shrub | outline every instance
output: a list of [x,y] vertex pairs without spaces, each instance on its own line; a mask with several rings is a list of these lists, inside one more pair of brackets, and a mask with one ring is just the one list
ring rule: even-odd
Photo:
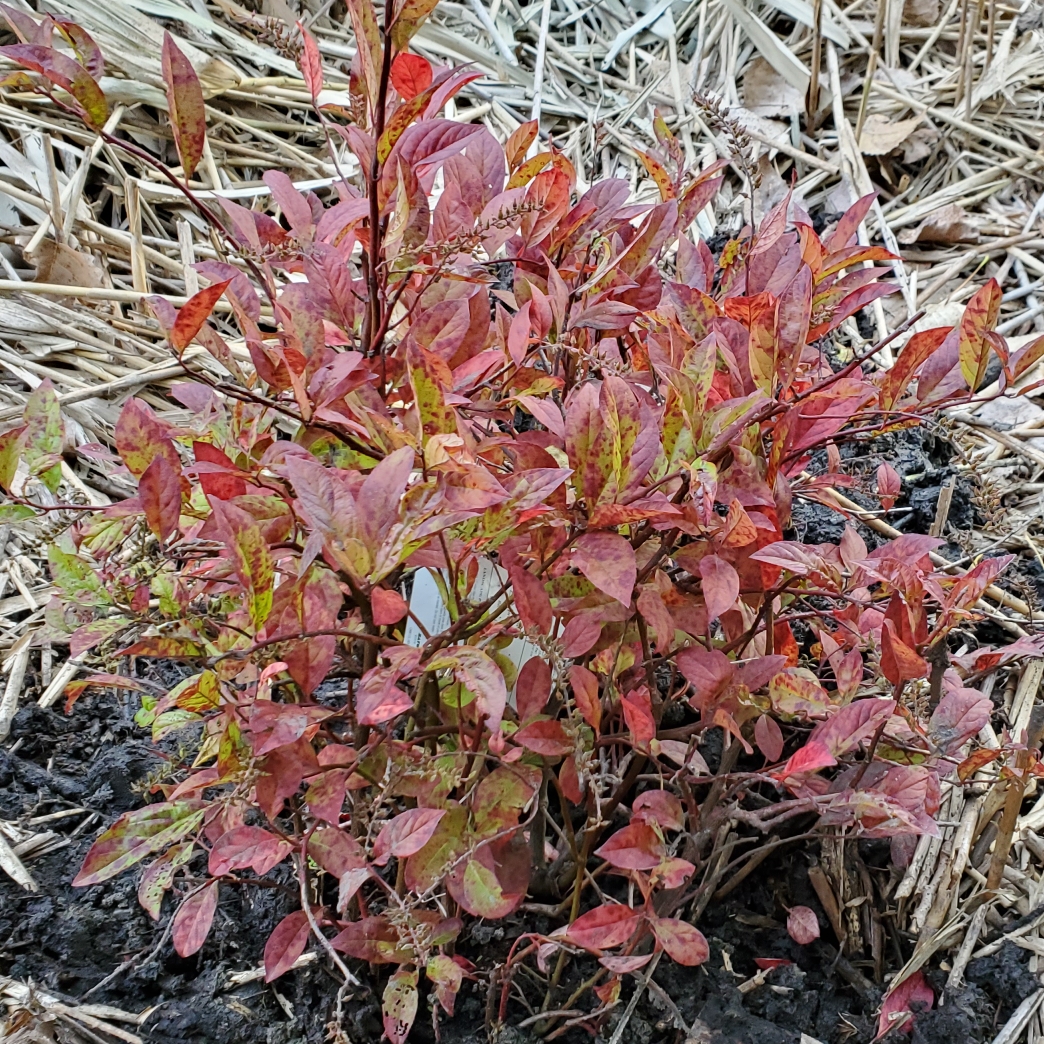
[[[940,783],[991,708],[948,661],[947,633],[971,614],[1006,560],[986,559],[962,574],[937,568],[937,538],[903,534],[871,550],[851,525],[837,546],[788,539],[794,497],[837,506],[840,443],[902,428],[978,387],[994,350],[1010,382],[1040,357],[1044,341],[1009,359],[993,329],[1001,292],[993,281],[971,298],[959,327],[915,333],[888,371],[868,367],[884,342],[832,369],[826,349],[841,322],[887,292],[888,252],[856,241],[872,198],[860,199],[823,239],[786,200],[714,255],[689,229],[722,184],[724,163],[692,171],[663,120],[645,164],[662,201],[634,206],[626,181],[602,180],[577,199],[570,160],[525,123],[502,146],[485,128],[440,117],[443,104],[478,74],[434,67],[406,48],[433,0],[412,0],[383,28],[368,0],[349,3],[358,42],[348,110],[319,109],[322,70],[314,40],[301,28],[302,72],[321,117],[357,156],[361,174],[326,204],[275,169],[265,174],[276,217],[221,199],[215,213],[187,186],[205,142],[202,96],[191,68],[169,38],[163,51],[180,174],[155,161],[221,236],[232,260],[195,266],[210,284],[179,309],[159,297],[149,302],[178,359],[196,341],[216,360],[174,390],[189,419],[174,425],[137,398],[124,405],[113,440],[138,495],[80,517],[49,553],[63,603],[50,611],[52,633],[101,664],[181,663],[182,681],[159,690],[150,671],[93,674],[69,686],[68,706],[90,685],[136,688],[152,738],[199,737],[194,752],[147,806],[119,817],[94,843],[74,883],[94,886],[146,861],[138,896],[153,918],[174,891],[173,946],[185,957],[203,946],[225,881],[252,881],[291,861],[304,905],[280,922],[265,946],[266,979],[277,979],[315,940],[354,982],[342,956],[394,968],[384,991],[385,1034],[406,1040],[418,1010],[422,974],[447,1015],[472,965],[453,949],[464,918],[504,919],[536,897],[558,922],[546,936],[527,921],[500,976],[500,1019],[506,1018],[511,968],[532,955],[556,985],[568,954],[587,950],[601,961],[600,1011],[617,999],[621,977],[661,951],[689,966],[708,958],[704,936],[679,914],[693,902],[702,910],[725,870],[746,860],[723,850],[719,827],[729,819],[764,833],[801,814],[867,838],[934,832]],[[7,12],[23,43],[0,50],[29,69],[20,79],[100,130],[107,110],[95,80],[104,62],[82,29]],[[4,518],[23,518],[35,505],[15,474],[19,460],[52,492],[60,484],[61,414],[47,383],[30,398],[22,425],[0,437],[0,483],[12,496]],[[698,745],[718,729],[725,749],[712,773]],[[213,314],[224,297],[251,363],[235,352],[233,327]],[[594,873],[627,902],[591,902]],[[878,475],[881,500],[895,500],[897,477],[886,465]],[[807,908],[797,910],[795,933],[814,939]],[[51,46],[56,31],[74,56]]]

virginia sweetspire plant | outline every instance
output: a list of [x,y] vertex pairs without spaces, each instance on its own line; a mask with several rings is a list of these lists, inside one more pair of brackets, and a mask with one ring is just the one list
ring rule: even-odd
[[[546,936],[527,925],[500,974],[499,1018],[507,1018],[511,967],[531,958],[542,968],[584,950],[602,962],[601,1012],[657,950],[688,966],[708,959],[707,941],[683,914],[715,881],[706,868],[723,822],[766,833],[800,813],[866,838],[934,832],[940,785],[990,714],[990,701],[963,683],[970,663],[950,664],[946,635],[970,616],[1006,561],[992,558],[957,573],[936,568],[933,537],[906,534],[870,550],[851,525],[837,545],[788,539],[794,497],[816,501],[854,478],[807,470],[817,450],[904,426],[979,387],[994,352],[1009,384],[1044,354],[1044,339],[1009,357],[994,328],[1001,292],[993,281],[971,297],[959,326],[913,334],[887,372],[866,365],[876,349],[833,370],[823,349],[840,323],[887,292],[888,252],[856,241],[872,198],[859,199],[824,239],[789,198],[714,255],[692,229],[724,179],[724,163],[692,171],[663,120],[644,162],[662,197],[655,205],[634,205],[626,180],[604,179],[579,195],[571,161],[524,123],[501,145],[484,126],[446,120],[441,109],[477,72],[434,67],[407,47],[435,0],[407,0],[380,19],[369,0],[348,0],[357,43],[348,108],[316,110],[358,158],[360,174],[326,203],[270,169],[271,213],[187,197],[225,242],[230,260],[196,265],[207,287],[181,307],[149,301],[174,354],[198,342],[215,362],[174,389],[185,420],[174,425],[137,398],[125,403],[112,439],[137,495],[87,514],[50,549],[51,571],[64,600],[50,612],[51,633],[112,671],[72,683],[68,704],[90,685],[136,688],[152,738],[195,737],[194,752],[146,806],[121,816],[95,841],[74,883],[93,886],[136,867],[142,905],[157,920],[167,892],[178,898],[172,943],[185,956],[204,945],[226,882],[291,871],[306,904],[279,923],[264,947],[266,979],[277,979],[308,948],[391,968],[383,994],[386,1037],[407,1039],[424,990],[449,1015],[464,978],[482,974],[452,946],[466,918],[505,919],[530,898],[555,914]],[[16,75],[99,129],[107,111],[96,81],[104,64],[86,33],[5,9],[21,43],[0,50],[33,73]],[[24,473],[57,490],[63,433],[58,398],[46,383],[30,397],[23,424],[0,437],[0,484],[10,495],[9,520],[31,513]],[[102,134],[183,185],[203,155],[205,110],[195,72],[169,36],[162,52],[180,174],[128,142]],[[444,626],[427,633],[410,596],[424,575],[440,596]],[[300,28],[301,74],[318,106],[323,70],[315,41]],[[716,786],[698,746],[717,729],[726,748]],[[888,507],[901,492],[896,472],[884,465],[872,492]],[[795,908],[790,932],[803,943],[819,933],[814,912]],[[149,659],[181,664],[181,682],[158,689]],[[591,888],[597,871],[610,895],[632,898],[607,903]],[[229,343],[239,330],[250,364]]]

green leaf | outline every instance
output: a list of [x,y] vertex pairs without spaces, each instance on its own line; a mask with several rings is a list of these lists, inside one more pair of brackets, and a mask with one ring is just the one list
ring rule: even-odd
[[988,283],[977,291],[968,302],[961,320],[959,331],[959,357],[961,372],[970,389],[975,391],[983,379],[988,361],[990,344],[985,335],[995,327],[999,312],[1002,294],[1000,286],[995,279],[991,279]]
[[168,429],[149,406],[139,399],[131,399],[124,406],[117,421],[114,434],[117,449],[127,468],[135,477],[140,478],[157,455],[163,455],[175,472],[180,474],[181,462],[170,436]]
[[80,887],[102,883],[130,868],[150,854],[182,840],[202,824],[204,815],[203,802],[185,800],[152,805],[126,813],[117,819],[96,841],[89,851],[81,869],[73,881],[74,886]]
[[379,93],[382,61],[381,31],[378,25],[376,13],[372,0],[346,0],[358,49],[358,58],[362,67],[368,100],[371,107],[376,106]]
[[457,897],[467,911],[475,916],[496,919],[506,916],[517,904],[517,896],[506,896],[494,871],[474,857],[468,861],[464,871],[461,892]]
[[478,712],[486,718],[486,726],[493,732],[499,730],[507,700],[507,690],[503,674],[488,654],[474,646],[459,646],[441,652],[426,665],[429,670],[452,669],[456,680],[476,695]]
[[446,365],[441,359],[417,344],[411,342],[408,357],[409,376],[419,417],[423,442],[426,444],[431,437],[437,434],[453,434],[458,430],[455,410],[445,401],[444,388],[452,385],[452,378]]
[[230,554],[231,563],[246,591],[248,611],[255,629],[260,630],[271,611],[273,603],[275,571],[272,556],[259,526],[247,512],[230,503],[211,498],[211,504],[224,542]]
[[391,36],[394,49],[398,52],[406,49],[411,39],[437,5],[438,0],[405,0],[399,12],[392,25]]
[[201,720],[200,715],[182,709],[175,709],[166,711],[158,715],[152,723],[152,736],[153,742],[157,742],[171,733]]
[[416,970],[399,969],[390,977],[383,995],[382,1011],[385,1034],[391,1044],[405,1044],[417,1014],[419,999],[417,987],[418,975]]
[[29,518],[35,517],[36,513],[30,506],[17,504],[8,504],[4,505],[0,505],[0,524],[11,524],[23,521]]
[[479,783],[472,800],[472,808],[477,836],[487,838],[511,825],[517,825],[519,814],[529,803],[540,784],[542,770],[530,765],[516,764],[495,769]]
[[165,892],[170,889],[176,870],[190,860],[194,851],[194,843],[186,842],[169,849],[155,860],[144,872],[140,881],[137,894],[139,902],[153,920],[159,920],[161,906]]
[[48,549],[48,559],[53,580],[67,601],[84,605],[111,605],[111,599],[99,578],[89,564],[77,555],[66,553],[53,544]]
[[23,417],[25,423],[24,446],[24,458],[32,475],[40,477],[44,484],[52,493],[56,491],[61,480],[61,452],[64,435],[64,428],[58,399],[50,380],[44,380],[31,394],[25,405]]
[[405,882],[412,893],[423,893],[434,887],[457,859],[466,851],[468,843],[467,834],[468,813],[466,809],[458,807],[449,810],[439,823],[433,835],[419,852],[409,857],[406,865]]
[[26,425],[10,430],[0,436],[0,488],[9,492],[16,475],[18,466],[22,458],[26,435]]
[[108,116],[108,109],[104,95],[96,81],[87,70],[67,56],[50,47],[34,44],[19,44],[0,48],[0,54],[33,71],[40,73],[54,85],[68,92],[72,97],[83,118],[93,127],[102,128]]

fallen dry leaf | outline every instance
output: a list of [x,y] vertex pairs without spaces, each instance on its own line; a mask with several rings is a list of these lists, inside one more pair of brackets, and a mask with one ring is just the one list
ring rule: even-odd
[[99,288],[104,285],[102,269],[92,254],[79,251],[65,244],[60,244],[50,240],[43,240],[30,256],[26,256],[36,269],[36,282],[72,286]]
[[897,237],[900,243],[906,245],[924,242],[950,244],[978,242],[979,236],[978,229],[970,220],[963,208],[956,204],[950,204],[935,211],[916,227],[900,232]]
[[922,117],[918,117],[892,122],[880,114],[871,114],[866,118],[859,143],[861,152],[867,155],[885,155],[898,149],[909,136],[915,131],[922,121]]
[[902,144],[902,163],[910,164],[922,161],[932,155],[938,142],[939,134],[935,128],[924,125],[916,129]]
[[906,0],[903,11],[903,22],[908,25],[922,27],[931,27],[937,24],[940,14],[940,0]]
[[744,107],[756,115],[769,118],[789,118],[804,111],[804,99],[798,90],[793,87],[762,58],[757,56],[748,66],[743,78],[742,93]]

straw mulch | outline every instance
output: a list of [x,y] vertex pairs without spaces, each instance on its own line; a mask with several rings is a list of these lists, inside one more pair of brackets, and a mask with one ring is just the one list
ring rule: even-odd
[[[856,0],[843,8],[834,0],[598,0],[540,0],[523,7],[515,0],[444,0],[413,42],[415,49],[437,63],[472,63],[486,74],[450,105],[453,119],[484,122],[501,138],[532,116],[574,163],[583,187],[600,177],[627,176],[639,200],[657,198],[635,151],[655,145],[652,120],[658,111],[678,136],[690,160],[705,165],[734,153],[725,127],[692,94],[719,101],[746,130],[761,182],[754,199],[755,219],[790,189],[808,213],[828,221],[867,191],[880,194],[862,233],[904,255],[895,272],[903,292],[873,307],[870,325],[847,321],[841,336],[849,351],[889,331],[918,309],[928,310],[920,326],[952,325],[975,287],[994,274],[1005,291],[1000,329],[1018,345],[1044,328],[1044,154],[1038,146],[1044,95],[1044,11],[1029,0]],[[76,463],[65,463],[63,497],[101,505],[128,492],[104,454],[121,401],[136,393],[164,412],[175,408],[164,392],[178,375],[142,297],[161,292],[177,302],[200,287],[192,263],[218,257],[208,233],[155,172],[114,151],[39,97],[6,92],[0,98],[0,428],[15,421],[31,388],[50,377],[61,396]],[[201,198],[217,190],[246,205],[267,206],[263,169],[284,168],[299,185],[323,192],[338,176],[327,142],[296,68],[294,22],[300,17],[319,41],[326,63],[326,101],[336,103],[346,89],[353,42],[342,0],[262,0],[260,12],[227,0],[35,0],[37,7],[80,23],[97,39],[110,64],[102,84],[113,108],[109,128],[174,161],[160,74],[160,41],[166,28],[192,60],[208,93],[209,147],[197,178]],[[978,906],[999,791],[986,771],[977,792],[954,787],[945,797],[941,839],[923,839],[889,904],[895,926],[920,938],[915,961],[947,951],[955,983],[970,959],[1001,945],[981,941],[1000,928],[1044,962],[1044,798],[1019,820],[1000,899]],[[947,530],[948,492],[941,497],[936,529],[959,540],[969,555],[999,547],[1032,554],[1043,568],[1044,410],[1029,398],[940,419],[959,450],[955,472],[971,482],[986,524],[980,532]],[[55,702],[79,667],[32,643],[50,594],[42,550],[62,522],[52,527],[0,527],[0,741],[21,701]],[[31,857],[62,843],[61,834],[30,824],[0,824],[0,867],[31,888]],[[1026,722],[1039,695],[1043,661],[987,677],[1013,729]],[[735,169],[700,232],[737,232],[751,215]],[[845,866],[822,867],[823,900],[858,908],[863,885]],[[996,1040],[1040,1039],[1042,991],[1026,1000]],[[1005,609],[1007,630],[1037,630],[1025,592]],[[880,963],[881,932],[870,930],[862,954]],[[337,163],[351,175],[355,161],[341,153]]]

